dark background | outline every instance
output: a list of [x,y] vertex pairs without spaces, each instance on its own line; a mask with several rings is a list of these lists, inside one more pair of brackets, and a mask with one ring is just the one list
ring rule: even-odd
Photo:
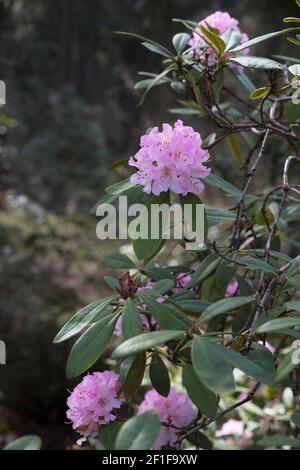
[[[168,113],[168,108],[174,105],[176,97],[168,89],[161,87],[150,94],[143,107],[137,109],[138,93],[133,89],[139,69],[158,73],[161,69],[160,59],[134,41],[114,35],[114,29],[140,33],[170,47],[172,35],[184,29],[172,21],[173,17],[199,20],[218,9],[228,11],[240,20],[241,29],[251,37],[283,28],[282,16],[298,16],[299,11],[294,1],[263,0],[259,2],[248,0],[235,1],[163,0],[0,0],[0,78],[7,83],[7,105],[0,110],[0,293],[1,297],[0,336],[7,344],[7,366],[0,366],[0,447],[18,435],[33,433],[41,435],[45,448],[58,449],[72,445],[74,438],[69,426],[64,425],[67,390],[74,385],[66,382],[64,372],[65,362],[70,345],[53,345],[52,340],[60,324],[83,305],[107,294],[107,288],[103,282],[104,269],[101,265],[102,256],[115,246],[97,241],[95,234],[95,219],[90,214],[90,208],[102,194],[104,187],[113,181],[114,174],[104,171],[110,162],[129,156],[137,149],[139,136],[148,128],[165,120],[172,122],[175,118]],[[295,56],[295,48],[282,38],[263,45],[252,52],[270,57],[274,51]]]

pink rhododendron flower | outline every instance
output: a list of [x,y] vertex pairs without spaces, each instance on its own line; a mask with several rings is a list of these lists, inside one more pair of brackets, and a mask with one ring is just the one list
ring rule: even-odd
[[[208,16],[203,20],[198,23],[206,29],[208,29],[208,25],[213,28],[218,30],[218,34],[221,36],[231,29],[241,34],[241,38],[240,43],[241,44],[249,40],[249,36],[245,33],[241,33],[238,20],[232,17],[226,12],[216,11],[216,12]],[[208,47],[207,42],[201,38],[205,35],[199,30],[194,32],[189,44],[194,50],[195,56],[200,60],[207,60],[208,65],[213,65],[216,60],[216,52],[212,48]],[[249,53],[249,49],[244,49],[242,52],[243,55],[247,55]],[[229,53],[226,55],[230,56],[234,55],[233,53]]]
[[208,151],[201,148],[202,139],[199,133],[194,131],[192,127],[188,126],[184,126],[182,120],[175,121],[174,127],[165,123],[161,132],[157,127],[153,128],[150,133],[141,137],[140,145],[140,149],[129,161],[129,165],[137,168],[139,170],[131,176],[131,183],[144,186],[144,192],[158,195],[162,192],[170,190],[175,193],[185,195],[188,193],[200,194],[204,189],[204,185],[201,180],[210,174],[210,169],[204,166],[203,162],[207,161],[209,157]]
[[225,298],[231,297],[231,296],[235,295],[237,291],[239,286],[237,281],[232,281],[232,282],[228,284],[225,294]]
[[238,420],[231,419],[226,422],[225,422],[220,430],[216,432],[216,436],[218,437],[222,437],[232,435],[234,435],[241,436],[244,430],[244,424],[243,422]]
[[251,431],[245,431],[245,427],[243,422],[238,420],[231,419],[224,423],[220,430],[216,432],[216,437],[226,437],[233,436],[239,439],[226,439],[227,444],[232,444],[238,447],[245,447],[250,444],[253,434]]
[[154,389],[146,393],[144,400],[140,405],[138,411],[140,415],[150,410],[154,410],[159,416],[161,423],[169,424],[169,426],[163,425],[158,438],[154,444],[153,449],[160,449],[165,446],[174,446],[177,440],[178,429],[174,428],[183,428],[189,425],[197,415],[197,411],[194,407],[191,400],[186,393],[182,393],[176,392],[175,388],[171,387],[168,397],[164,397],[160,395]]
[[116,396],[121,386],[120,377],[116,373],[109,371],[87,374],[83,379],[74,389],[67,401],[68,408],[67,415],[68,419],[72,422],[72,426],[74,430],[84,436],[76,442],[80,445],[89,436],[93,437],[97,435],[100,426],[115,420],[116,416],[113,414],[114,410],[120,408],[124,400],[122,397]]

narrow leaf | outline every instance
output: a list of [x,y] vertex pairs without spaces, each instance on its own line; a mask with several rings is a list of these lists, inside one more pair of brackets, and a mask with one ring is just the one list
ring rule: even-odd
[[295,31],[299,31],[300,29],[299,27],[292,27],[294,28],[289,28],[282,30],[270,33],[260,36],[257,37],[245,42],[238,46],[231,50],[234,52],[238,52],[259,43],[282,35],[286,35],[290,33]]
[[149,373],[152,385],[157,392],[161,395],[165,397],[169,396],[170,386],[170,380],[168,370],[166,366],[163,361],[158,354],[154,354],[152,358],[149,370]]
[[300,318],[286,317],[284,318],[279,318],[271,320],[266,322],[257,329],[257,332],[260,333],[275,332],[275,331],[279,332],[284,329],[287,328],[291,328],[296,326],[300,326]]
[[113,253],[104,257],[103,262],[103,264],[107,267],[113,268],[116,269],[131,269],[136,267],[134,263],[131,261],[129,257],[120,253]]
[[66,373],[68,378],[73,378],[88,370],[99,358],[105,351],[109,343],[115,327],[118,316],[115,316],[105,324],[100,320],[88,329],[77,341],[72,348],[66,364]]
[[126,300],[122,316],[122,333],[125,339],[128,339],[132,337],[137,336],[141,334],[143,330],[139,312],[133,300],[130,297]]
[[173,340],[182,339],[184,331],[164,330],[162,331],[157,331],[143,334],[127,340],[123,343],[113,352],[112,357],[114,359],[120,358],[128,356],[133,355],[141,351],[144,351],[148,349],[163,343]]
[[269,93],[271,89],[270,87],[262,87],[260,88],[259,88],[250,93],[249,98],[253,100],[265,98]]
[[282,70],[286,67],[280,63],[270,59],[252,56],[239,56],[237,57],[233,57],[228,60],[230,62],[248,68],[258,69],[271,70]]
[[236,309],[248,304],[254,301],[254,298],[250,296],[244,296],[246,297],[238,296],[240,297],[225,298],[218,301],[208,306],[206,310],[203,313],[200,318],[202,322],[206,322],[224,313],[231,312]]
[[107,298],[97,301],[85,307],[75,314],[63,327],[59,332],[54,339],[54,343],[58,343],[66,340],[72,337],[80,332],[90,323],[94,320],[96,316],[100,319],[99,316],[101,313],[109,315],[112,312],[107,312],[107,308],[110,303],[118,297],[112,296]]
[[127,401],[129,401],[134,394],[138,391],[142,383],[145,369],[146,365],[146,355],[144,350],[136,355],[130,367],[124,383],[121,390],[124,394]]

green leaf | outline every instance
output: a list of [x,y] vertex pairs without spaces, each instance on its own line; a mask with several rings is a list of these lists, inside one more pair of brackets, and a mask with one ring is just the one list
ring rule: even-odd
[[257,329],[257,333],[279,332],[284,329],[287,328],[295,327],[296,326],[300,326],[300,318],[285,317],[283,318],[279,318],[271,320],[266,322]]
[[166,366],[163,361],[158,354],[153,354],[151,362],[149,372],[150,377],[153,388],[161,395],[165,397],[169,396],[170,386],[170,380],[168,370]]
[[107,188],[106,187],[106,192],[110,194],[111,195],[118,195],[133,187],[134,185],[131,183],[130,178],[126,178],[128,179],[123,180],[112,185]]
[[114,202],[118,195],[113,195],[106,192],[105,193],[97,202],[92,208],[90,212],[93,214],[96,214],[98,207],[99,207],[104,204],[110,204]]
[[281,314],[285,312],[285,308],[282,306],[277,306],[272,309],[268,310],[260,315],[260,316],[257,321],[257,328],[264,324],[266,322],[274,318],[276,318],[280,316]]
[[236,57],[232,57],[227,60],[230,62],[248,68],[258,69],[271,70],[281,70],[285,69],[285,66],[281,64],[280,63],[270,59],[252,56],[240,56]]
[[177,53],[180,54],[185,50],[190,40],[190,35],[186,33],[178,33],[172,38],[173,45]]
[[236,272],[236,265],[225,260],[222,260],[218,266],[216,272],[216,285],[218,288],[222,288],[226,287],[226,289],[228,285],[232,280]]
[[271,89],[270,87],[262,87],[255,90],[250,93],[249,98],[253,100],[264,98],[270,93]]
[[265,261],[261,259],[248,256],[244,257],[242,257],[241,260],[242,264],[249,269],[254,270],[260,270],[260,271],[273,273],[274,271],[272,267]]
[[228,194],[229,194],[235,197],[240,197],[241,193],[240,189],[239,189],[230,183],[226,181],[220,177],[219,176],[210,174],[205,178],[205,182],[222,190]]
[[146,291],[140,293],[140,294],[144,301],[150,314],[156,319],[161,328],[166,329],[172,329],[181,331],[190,329],[193,323],[192,320],[179,310],[177,310],[169,304],[168,306],[164,303],[160,303],[148,297]]
[[200,25],[199,28],[213,46],[213,48],[218,50],[219,52],[223,54],[225,50],[226,46],[225,42],[216,34],[210,30],[207,29]]
[[294,311],[300,312],[300,301],[287,301],[289,302],[285,302],[284,307],[285,305],[286,309],[291,310],[296,310]]
[[142,383],[145,369],[146,365],[146,353],[143,351],[137,354],[134,359],[130,367],[124,383],[121,389],[127,401],[129,401],[134,394],[138,391]]
[[167,240],[160,240],[160,243],[156,245],[156,249],[154,250],[155,246],[151,252],[151,255],[145,258],[144,259],[144,264],[145,266],[153,260],[161,251],[165,245],[166,241]]
[[128,339],[135,336],[142,334],[143,330],[139,312],[133,300],[130,297],[126,300],[122,316],[122,333],[125,339]]
[[255,85],[253,83],[247,75],[243,72],[239,73],[235,73],[234,75],[235,77],[243,87],[246,91],[246,92],[250,93],[256,89]]
[[176,300],[176,304],[180,307],[186,312],[190,313],[194,315],[199,315],[204,312],[204,311],[210,304],[210,302],[201,300],[191,299]]
[[155,291],[163,295],[164,294],[171,290],[174,287],[175,281],[171,279],[161,279],[163,280],[159,280],[155,285]]
[[215,416],[218,406],[218,400],[216,395],[203,384],[191,365],[186,364],[183,368],[182,377],[183,386],[185,387],[190,398],[200,411],[203,414],[210,417]]
[[109,287],[114,290],[119,287],[119,281],[118,279],[111,276],[104,276],[104,280]]
[[97,438],[93,438],[91,437],[89,438],[89,442],[94,448],[94,449],[98,451],[99,450],[104,451],[102,450],[107,450],[103,443]]
[[157,224],[156,220],[152,218],[151,208],[153,204],[160,205],[164,204],[168,204],[170,200],[169,192],[164,192],[157,196],[149,195],[145,204],[148,212],[148,239],[138,238],[133,240],[133,248],[137,258],[141,260],[148,259],[154,254],[158,253],[165,242],[163,238],[167,223],[169,223],[169,220],[160,221],[157,235],[159,236],[155,239],[151,237],[153,231],[153,227]]
[[96,448],[96,450],[114,450],[116,438],[121,426],[119,422],[112,422],[107,425],[103,426],[100,426],[99,431],[99,432],[96,439],[93,439],[92,443]]
[[288,69],[292,75],[297,76],[295,77],[299,77],[300,75],[300,64],[295,64],[290,66],[289,65]]
[[254,298],[251,296],[246,296],[244,297],[240,296],[238,297],[224,298],[208,306],[206,310],[203,313],[200,318],[201,322],[207,322],[216,317],[220,315],[225,313],[230,312],[240,307],[248,304],[254,301]]
[[286,35],[292,32],[297,31],[300,29],[300,28],[296,27],[292,27],[294,28],[289,28],[282,30],[270,33],[260,36],[257,37],[245,42],[238,46],[233,49],[232,48],[232,52],[238,52],[243,50],[261,42],[283,35]]
[[154,267],[152,268],[147,268],[145,269],[145,273],[152,279],[155,281],[163,280],[166,279],[175,280],[175,278],[173,274],[172,274],[167,270],[163,268],[158,268]]
[[150,450],[159,435],[160,429],[160,419],[154,411],[148,411],[142,415],[131,418],[123,425],[117,437],[115,448],[117,450]]
[[239,165],[242,165],[244,160],[243,157],[242,151],[238,140],[235,134],[230,134],[227,138],[228,144],[234,159]]
[[235,219],[235,214],[232,212],[216,209],[206,205],[206,212],[209,225],[210,226],[216,225],[221,221],[223,220],[229,222],[233,222]]
[[227,52],[229,51],[240,44],[242,39],[242,34],[232,29],[229,29],[221,36],[226,45],[225,52]]
[[172,57],[172,53],[165,47],[159,44],[152,40],[141,35],[135,33],[119,31],[115,31],[115,34],[120,35],[126,36],[126,37],[137,40],[141,42],[146,42],[155,46],[156,46],[161,49],[170,57]]
[[298,64],[299,60],[300,59],[293,57],[279,54],[275,54],[272,56],[276,58],[284,61],[293,63]]
[[216,284],[216,276],[213,272],[213,274],[203,281],[201,285],[201,296],[203,300],[208,301],[211,303],[218,301],[224,298],[226,290],[225,286],[222,287],[224,288],[218,288]]
[[300,46],[300,41],[292,37],[287,37],[287,40],[291,43],[295,45]]
[[213,450],[213,444],[207,436],[203,433],[199,431],[194,431],[187,436],[188,441],[195,445],[197,449],[209,450]]
[[170,108],[169,111],[172,114],[189,115],[195,115],[202,116],[203,114],[203,112],[202,111],[197,109],[181,108]]
[[162,331],[157,331],[143,334],[125,341],[125,342],[118,346],[116,350],[112,353],[112,358],[115,359],[133,355],[141,351],[144,351],[148,349],[158,345],[172,340],[179,339],[183,338],[184,331],[164,330]]
[[300,23],[300,18],[294,17],[285,17],[284,19],[283,17],[283,22],[286,23],[292,23],[290,22],[296,23]]
[[232,365],[240,370],[250,377],[262,383],[270,385],[273,383],[273,369],[268,371],[257,363],[252,361],[246,357],[239,353],[233,350],[224,347],[220,347],[224,356]]
[[9,450],[13,451],[18,450],[40,450],[41,446],[42,446],[42,442],[39,436],[35,435],[26,435],[28,436],[23,436],[17,439],[6,445],[3,449],[4,450]]
[[120,159],[114,162],[110,165],[108,166],[107,170],[112,170],[118,168],[127,164],[128,164],[128,160],[130,159],[126,158],[122,158],[124,159]]
[[103,299],[97,301],[85,307],[78,312],[68,321],[54,338],[54,343],[62,342],[72,337],[80,332],[90,323],[96,318],[100,319],[98,315],[103,314],[103,318],[104,317],[111,314],[111,311],[107,312],[107,308],[114,299],[118,298],[115,296],[110,296],[110,297]]
[[137,267],[135,265],[128,256],[122,254],[117,252],[118,253],[113,253],[108,255],[104,257],[103,262],[104,266],[111,268],[118,269],[132,269]]
[[213,343],[206,339],[197,336],[193,338],[192,349],[192,360],[194,368],[196,372],[203,384],[215,393],[224,394],[224,395],[233,393],[235,390],[235,385],[232,368],[229,364],[227,359],[224,358],[221,347]]
[[204,259],[194,273],[190,282],[187,286],[188,289],[195,287],[195,286],[200,284],[212,274],[216,269],[220,261],[218,256],[214,253],[212,253]]
[[[136,82],[134,86],[134,89],[138,91],[147,89],[152,83],[154,79],[150,78],[148,79],[146,79]],[[170,82],[170,79],[166,77],[165,77],[156,82],[156,84],[152,87],[156,86],[159,86]]]
[[297,365],[293,363],[292,359],[292,355],[294,351],[291,351],[284,357],[278,366],[275,375],[274,379],[274,383],[276,384],[282,381],[291,374],[292,371]]
[[274,376],[275,370],[275,361],[273,356],[271,352],[264,346],[260,344],[256,343],[252,343],[251,349],[249,352],[248,358],[263,369],[269,377],[272,381]]
[[152,255],[157,255],[161,250],[165,243],[165,240],[157,239],[142,239],[141,238],[133,240],[133,247],[135,254],[139,260],[145,260],[151,258],[152,260]]
[[141,106],[143,103],[145,99],[145,98],[152,88],[155,86],[172,71],[175,70],[175,66],[176,65],[172,64],[169,66],[159,74],[153,80],[146,89],[139,101],[138,106]]
[[72,348],[66,364],[66,373],[68,378],[72,378],[76,377],[87,370],[96,362],[106,349],[109,343],[114,330],[118,315],[116,315],[104,324],[101,320],[90,327],[77,341]]
[[154,44],[150,42],[144,41],[146,42],[142,42],[142,45],[150,51],[163,56],[169,58],[171,57],[169,53],[165,52],[165,49],[162,47],[158,45]]

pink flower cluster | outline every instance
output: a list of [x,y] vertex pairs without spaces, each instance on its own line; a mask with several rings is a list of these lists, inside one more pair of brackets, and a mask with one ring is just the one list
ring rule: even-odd
[[89,436],[96,436],[101,425],[114,421],[116,417],[113,413],[116,409],[120,408],[124,400],[122,397],[116,396],[121,386],[120,377],[116,373],[109,371],[87,374],[83,379],[74,389],[67,401],[68,408],[67,415],[68,419],[72,422],[73,429],[83,436],[83,437],[76,442],[80,445]]
[[131,183],[144,186],[144,192],[151,193],[158,196],[162,192],[170,190],[175,193],[185,195],[189,193],[199,194],[205,189],[201,179],[209,175],[210,169],[204,166],[203,162],[207,161],[209,157],[208,151],[201,148],[202,139],[199,133],[194,131],[192,127],[188,126],[184,126],[182,120],[175,121],[174,127],[165,123],[162,132],[156,127],[151,130],[149,134],[141,136],[140,144],[141,148],[129,161],[129,165],[137,168],[139,170],[131,176]]
[[[218,34],[221,36],[231,29],[241,34],[241,44],[249,40],[249,36],[245,33],[241,33],[238,20],[232,17],[226,12],[217,11],[212,14],[208,16],[203,20],[199,22],[199,25],[207,29],[208,25],[213,28],[218,30]],[[200,30],[194,32],[189,44],[194,50],[195,56],[200,60],[207,59],[209,65],[213,65],[216,60],[216,53],[213,49],[208,47],[207,42],[203,39],[203,35]],[[249,49],[243,50],[243,55],[247,55],[249,53]]]
[[146,393],[144,400],[139,406],[138,413],[140,415],[150,410],[154,410],[159,416],[161,423],[168,424],[162,426],[159,436],[154,444],[153,449],[157,450],[162,448],[165,446],[174,446],[177,440],[178,429],[181,429],[189,425],[197,415],[197,411],[194,407],[189,397],[184,393],[176,392],[175,388],[171,387],[168,397],[160,396],[154,389]]

